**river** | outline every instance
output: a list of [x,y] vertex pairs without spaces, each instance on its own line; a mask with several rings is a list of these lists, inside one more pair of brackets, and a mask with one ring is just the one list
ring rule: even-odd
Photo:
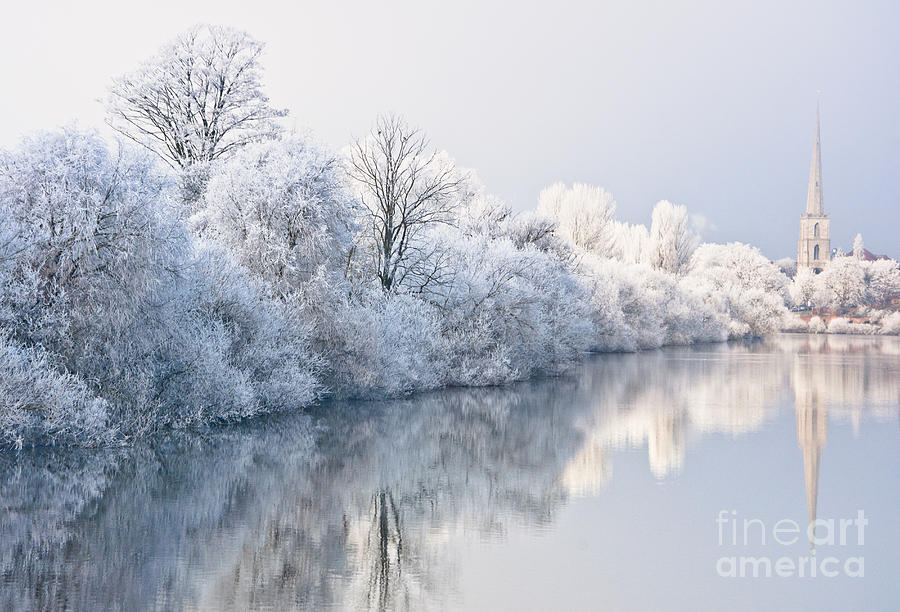
[[[273,415],[232,426],[169,434],[153,441],[118,449],[30,450],[0,456],[0,609],[100,610],[371,610],[894,610],[900,600],[900,426],[900,338],[782,335],[764,341],[670,348],[640,353],[592,356],[569,375],[497,388],[453,389],[392,401],[328,403],[307,415]],[[803,530],[815,520],[814,542]]]

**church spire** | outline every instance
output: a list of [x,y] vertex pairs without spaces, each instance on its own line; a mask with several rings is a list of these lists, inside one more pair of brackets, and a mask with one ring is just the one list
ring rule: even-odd
[[[808,515],[808,524],[814,524],[817,517],[818,484],[822,451],[827,442],[827,408],[823,405],[815,389],[811,387],[811,381],[795,379],[795,403],[797,422],[798,443],[802,450],[805,487]],[[807,370],[801,373],[807,377],[811,376]],[[813,543],[811,539],[811,548]]]
[[824,216],[824,211],[822,183],[820,139],[820,130],[819,105],[817,101],[815,137],[810,170],[806,210],[806,215],[811,216]]

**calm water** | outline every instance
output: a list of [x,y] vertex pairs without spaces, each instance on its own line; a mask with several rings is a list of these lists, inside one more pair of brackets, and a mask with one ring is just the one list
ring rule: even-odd
[[[900,427],[900,338],[780,336],[762,343],[707,346],[592,358],[570,376],[498,389],[452,390],[399,401],[325,406],[313,417],[273,417],[210,433],[178,435],[147,445],[112,451],[27,452],[0,456],[0,609],[190,609],[755,610],[897,610],[900,600]],[[807,575],[760,577],[729,575],[730,558],[738,575],[742,557],[790,561]],[[813,555],[808,538],[781,545],[770,532],[780,519],[805,525],[811,514],[822,521]],[[825,542],[828,521],[855,518],[861,509],[867,522],[861,544],[857,526],[846,523],[845,544]],[[808,576],[810,564],[836,576]]]

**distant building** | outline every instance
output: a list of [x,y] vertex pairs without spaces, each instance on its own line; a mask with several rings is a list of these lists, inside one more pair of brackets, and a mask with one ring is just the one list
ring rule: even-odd
[[819,110],[817,105],[815,137],[812,156],[805,215],[801,216],[797,263],[798,269],[803,267],[810,268],[816,273],[820,273],[831,258],[830,229],[830,219],[824,212],[821,164],[820,129]]

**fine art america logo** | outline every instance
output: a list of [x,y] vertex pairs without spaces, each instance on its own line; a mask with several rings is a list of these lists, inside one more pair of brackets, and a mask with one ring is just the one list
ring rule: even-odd
[[[721,510],[716,519],[718,543],[725,553],[716,560],[716,571],[721,578],[835,578],[841,576],[856,578],[864,577],[864,556],[851,553],[863,546],[865,541],[865,529],[869,522],[862,510],[858,510],[856,518],[816,519],[804,528],[793,519],[782,519],[768,523],[760,519],[739,517],[737,510]],[[804,546],[809,543],[809,551],[799,555],[790,555],[790,547]],[[777,554],[747,554],[756,551],[773,552]]]

